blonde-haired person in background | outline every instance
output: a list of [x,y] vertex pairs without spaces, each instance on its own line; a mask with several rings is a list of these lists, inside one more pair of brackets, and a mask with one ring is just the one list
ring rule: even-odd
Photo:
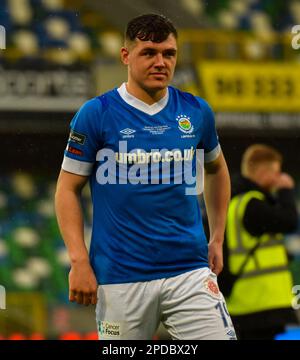
[[247,148],[242,158],[241,169],[242,175],[232,181],[232,197],[229,207],[226,231],[226,251],[228,255],[227,262],[230,272],[234,274],[238,273],[250,250],[256,246],[255,250],[248,260],[240,276],[235,282],[227,304],[239,339],[273,339],[276,334],[284,331],[285,325],[296,321],[296,317],[291,306],[292,296],[292,277],[288,267],[288,259],[283,241],[283,234],[292,232],[296,229],[298,220],[294,195],[294,181],[289,174],[282,172],[282,156],[275,148],[262,144],[255,144]]

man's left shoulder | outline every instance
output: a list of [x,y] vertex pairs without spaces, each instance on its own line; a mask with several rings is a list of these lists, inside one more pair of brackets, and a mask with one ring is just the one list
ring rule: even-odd
[[177,97],[187,102],[191,105],[198,108],[198,109],[202,109],[205,107],[209,107],[209,105],[206,100],[205,100],[199,96],[197,96],[189,92],[184,92],[177,88],[171,87],[172,90],[176,93]]

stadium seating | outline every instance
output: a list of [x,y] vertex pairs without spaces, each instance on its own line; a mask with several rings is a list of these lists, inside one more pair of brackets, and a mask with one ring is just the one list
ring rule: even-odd
[[[138,9],[159,9],[163,14],[166,10],[170,17],[174,14],[176,23],[181,27],[186,27],[214,29],[248,31],[253,32],[256,40],[247,45],[244,54],[251,59],[264,59],[265,51],[260,42],[270,41],[274,38],[274,34],[290,32],[291,26],[300,22],[300,6],[298,1],[284,2],[249,0],[233,0],[213,1],[193,0],[173,2],[171,7],[168,1],[162,2],[157,0],[145,1],[132,1],[122,0],[116,7],[113,0],[109,3],[103,2],[94,5],[99,10],[103,9],[103,14],[96,12],[90,2],[87,4],[81,0],[0,0],[0,24],[6,28],[8,36],[7,43],[7,51],[0,54],[0,61],[6,58],[10,61],[18,59],[38,58],[47,62],[65,65],[71,65],[78,62],[89,62],[97,56],[117,57],[122,39],[121,29],[116,17],[112,17],[111,9],[115,7],[116,11],[120,13],[119,19],[124,22],[122,18],[122,6],[131,11],[132,15],[140,13]],[[279,57],[284,55],[279,52]],[[177,14],[181,14],[180,18]]]
[[[43,291],[50,303],[54,302],[68,302],[67,274],[69,266],[69,259],[57,226],[53,207],[54,183],[28,174],[18,174],[8,177],[0,177],[0,284],[5,285],[7,291]],[[90,211],[86,205],[86,214]],[[84,198],[87,204],[87,194]]]

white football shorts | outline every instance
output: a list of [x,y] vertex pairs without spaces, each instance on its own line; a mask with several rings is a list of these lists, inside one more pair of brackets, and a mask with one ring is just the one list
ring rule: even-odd
[[99,339],[108,340],[151,340],[161,322],[174,340],[236,340],[236,334],[226,306],[224,298],[217,285],[217,277],[209,268],[205,267],[173,277],[143,282],[119,284],[100,285],[98,289],[98,302],[96,308],[96,317]]

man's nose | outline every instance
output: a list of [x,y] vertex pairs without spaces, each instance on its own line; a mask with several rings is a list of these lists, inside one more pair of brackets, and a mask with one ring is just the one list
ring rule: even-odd
[[158,67],[164,67],[165,65],[164,59],[162,54],[158,53],[157,55],[156,53],[155,60],[155,66]]

